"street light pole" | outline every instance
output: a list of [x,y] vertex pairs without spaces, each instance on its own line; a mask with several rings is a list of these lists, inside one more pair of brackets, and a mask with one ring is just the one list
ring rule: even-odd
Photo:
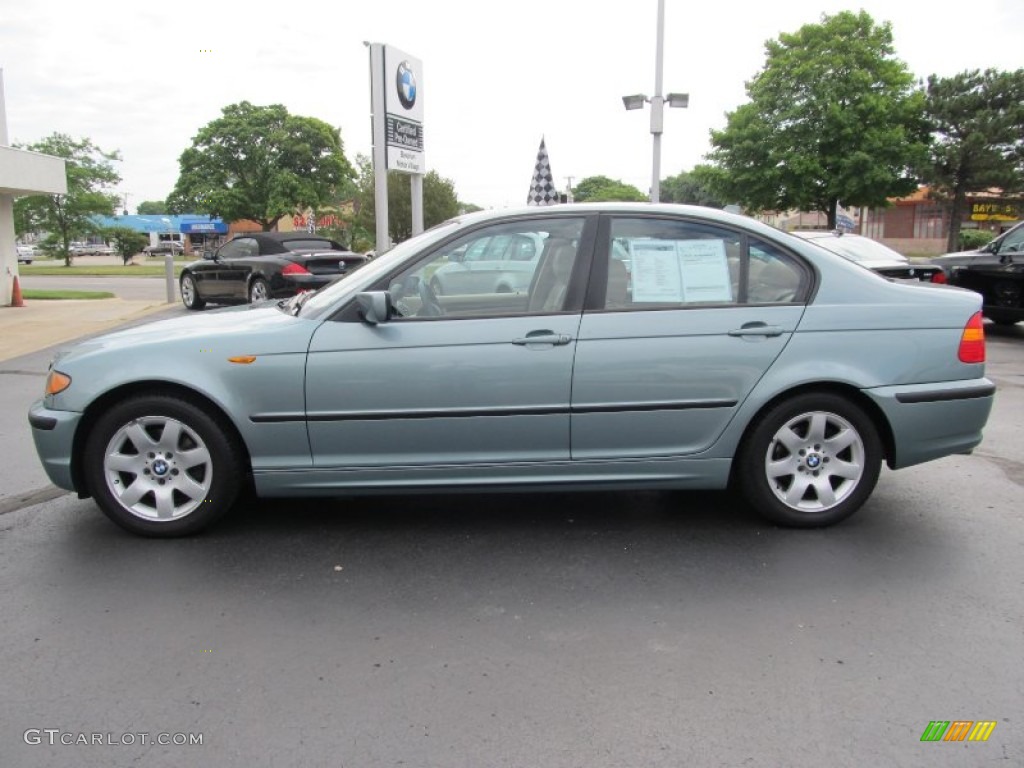
[[651,131],[653,139],[653,166],[650,198],[652,203],[658,203],[660,198],[661,135],[663,131],[664,100],[662,95],[663,81],[664,10],[664,0],[658,0],[655,81],[655,93],[651,100]]
[[651,103],[651,116],[650,129],[653,139],[653,157],[652,180],[650,190],[650,201],[657,204],[660,200],[661,137],[663,132],[664,120],[664,108],[666,101],[670,107],[688,107],[689,94],[669,93],[666,98],[663,94],[664,22],[664,0],[658,0],[656,42],[655,93],[650,99],[643,94],[624,96],[623,103],[627,110],[641,109],[644,103]]

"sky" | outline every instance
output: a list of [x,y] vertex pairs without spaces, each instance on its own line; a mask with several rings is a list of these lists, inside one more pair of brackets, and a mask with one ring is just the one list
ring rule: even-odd
[[[368,42],[392,45],[423,61],[419,84],[424,105],[425,167],[453,181],[460,200],[491,209],[524,205],[540,140],[544,137],[558,187],[595,175],[609,176],[648,191],[653,171],[649,110],[625,111],[622,95],[654,92],[657,0],[517,0],[510,2],[447,0],[308,0],[302,4],[181,0],[164,4],[98,0],[0,0],[0,68],[3,72],[10,142],[31,143],[57,132],[88,138],[105,151],[118,150],[124,160],[115,164],[123,180],[113,191],[127,198],[130,212],[143,200],[164,200],[177,180],[179,156],[201,127],[220,116],[222,107],[245,100],[259,105],[284,104],[292,114],[316,117],[340,129],[347,158],[371,154]],[[710,149],[709,131],[725,127],[726,114],[746,101],[745,83],[764,66],[764,42],[843,10],[862,10],[893,27],[895,52],[916,77],[949,76],[968,69],[1017,69],[1024,63],[1024,3],[1019,0],[864,0],[847,3],[830,0],[732,0],[728,2],[665,1],[664,91],[690,94],[688,109],[666,109],[660,178],[692,169]]]

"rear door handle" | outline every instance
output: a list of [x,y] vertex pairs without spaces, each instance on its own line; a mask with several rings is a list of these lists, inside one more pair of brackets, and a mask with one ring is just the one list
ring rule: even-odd
[[784,332],[782,328],[777,326],[769,326],[762,322],[753,322],[745,324],[738,329],[734,329],[727,332],[729,336],[740,337],[749,336],[772,337],[780,336]]
[[566,345],[571,341],[571,336],[564,334],[557,334],[549,330],[540,330],[530,332],[524,337],[511,340],[513,344],[523,346],[537,344],[549,344],[553,346]]

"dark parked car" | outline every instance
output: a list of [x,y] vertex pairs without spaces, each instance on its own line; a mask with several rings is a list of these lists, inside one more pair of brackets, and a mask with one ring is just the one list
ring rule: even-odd
[[982,295],[984,315],[999,325],[1011,325],[1024,319],[1024,223],[1020,223],[980,249],[947,254],[932,260],[944,270],[951,284],[974,290]]
[[362,266],[369,259],[344,248],[339,242],[304,232],[250,233],[235,238],[214,251],[205,253],[203,260],[188,264],[183,270],[180,279],[180,290],[183,303],[188,309],[201,309],[207,302],[226,304],[250,303],[272,298],[287,298],[303,291],[315,290]]
[[184,252],[184,247],[179,241],[165,241],[154,245],[147,246],[143,249],[143,253],[147,256],[153,256],[170,254],[176,257]]
[[793,234],[816,244],[865,267],[887,278],[940,283],[946,282],[946,277],[941,268],[930,264],[915,264],[898,252],[868,237],[833,231],[817,230],[815,231],[798,231]]
[[936,257],[930,261],[943,268],[950,278],[957,267],[996,267],[1015,261],[1019,262],[1024,261],[1024,222],[1017,225],[977,250],[956,252]]

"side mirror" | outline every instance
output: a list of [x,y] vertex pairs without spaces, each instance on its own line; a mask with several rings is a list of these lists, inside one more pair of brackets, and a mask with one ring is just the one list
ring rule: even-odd
[[204,250],[202,256],[203,260],[212,260],[210,261],[216,260],[216,252],[213,250]]
[[363,321],[371,325],[386,323],[394,316],[394,309],[390,294],[384,291],[360,292],[356,297],[360,316]]

